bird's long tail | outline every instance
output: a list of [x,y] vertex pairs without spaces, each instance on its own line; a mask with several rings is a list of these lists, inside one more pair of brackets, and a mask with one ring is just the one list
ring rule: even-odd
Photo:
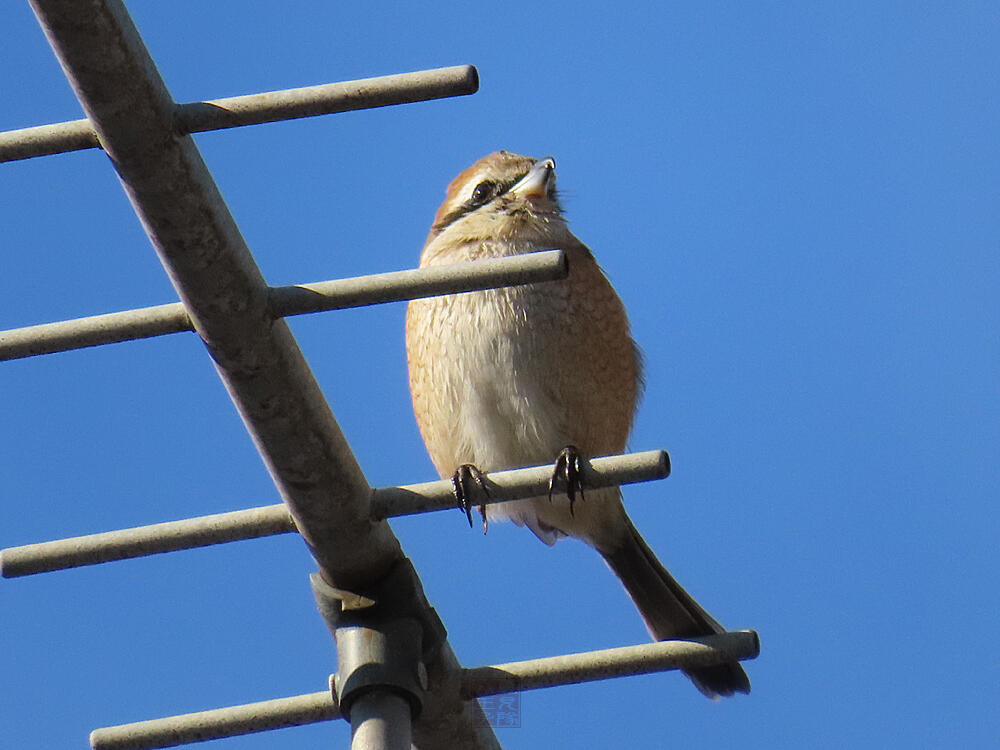
[[[621,581],[635,604],[653,638],[657,640],[693,637],[722,633],[726,630],[700,606],[677,582],[660,562],[626,515],[628,533],[619,537],[620,543],[614,551],[601,553],[608,565]],[[749,677],[739,663],[735,661],[709,667],[699,668],[686,673],[702,693],[711,698],[732,695],[736,692],[750,693]]]

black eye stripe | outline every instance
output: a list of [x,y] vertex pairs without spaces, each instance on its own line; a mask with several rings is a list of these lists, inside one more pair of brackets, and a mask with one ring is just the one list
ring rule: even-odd
[[433,225],[432,229],[435,233],[439,233],[466,214],[470,210],[463,205],[445,215],[442,220]]
[[[439,233],[462,217],[488,203],[492,200],[507,193],[524,175],[502,182],[487,179],[479,181],[475,186],[469,199],[451,211],[432,227],[433,233]],[[482,188],[483,192],[477,197],[476,193]]]

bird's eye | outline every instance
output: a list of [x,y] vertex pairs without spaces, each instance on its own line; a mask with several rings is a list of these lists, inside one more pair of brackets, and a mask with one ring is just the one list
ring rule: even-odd
[[476,186],[472,194],[471,201],[474,205],[481,205],[489,201],[496,193],[497,184],[492,181],[483,181]]

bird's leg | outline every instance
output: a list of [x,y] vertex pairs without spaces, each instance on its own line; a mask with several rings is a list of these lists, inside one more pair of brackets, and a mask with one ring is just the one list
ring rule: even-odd
[[581,459],[578,447],[568,444],[559,454],[556,459],[552,475],[550,479],[548,496],[551,503],[554,489],[557,482],[564,484],[567,496],[569,500],[571,517],[573,513],[573,507],[578,491],[582,501],[584,497],[580,466]]
[[[471,481],[475,483],[486,497],[491,497],[485,483],[485,476],[474,464],[461,464],[452,475],[453,493],[458,505],[465,513],[471,529],[472,524]],[[485,504],[480,504],[479,509],[483,522],[484,535],[487,530],[487,524]]]

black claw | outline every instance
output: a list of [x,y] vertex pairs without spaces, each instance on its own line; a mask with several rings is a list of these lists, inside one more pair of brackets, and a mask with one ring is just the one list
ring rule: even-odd
[[[484,474],[473,464],[463,464],[457,468],[452,477],[453,491],[457,504],[465,512],[471,529],[473,525],[471,496],[469,481],[473,480],[485,496],[491,497],[486,486]],[[486,521],[485,504],[480,504],[479,509],[483,519],[484,533],[486,533]]]
[[463,486],[462,473],[463,466],[458,469],[452,476],[453,494],[459,507],[464,511],[467,516],[470,528],[473,526],[472,522],[471,507],[467,500]]
[[550,503],[557,482],[564,484],[566,489],[566,493],[569,500],[571,517],[574,513],[574,505],[578,491],[581,500],[585,499],[581,478],[581,460],[579,451],[574,445],[568,445],[561,451],[557,457],[549,484],[549,491],[548,495]]

